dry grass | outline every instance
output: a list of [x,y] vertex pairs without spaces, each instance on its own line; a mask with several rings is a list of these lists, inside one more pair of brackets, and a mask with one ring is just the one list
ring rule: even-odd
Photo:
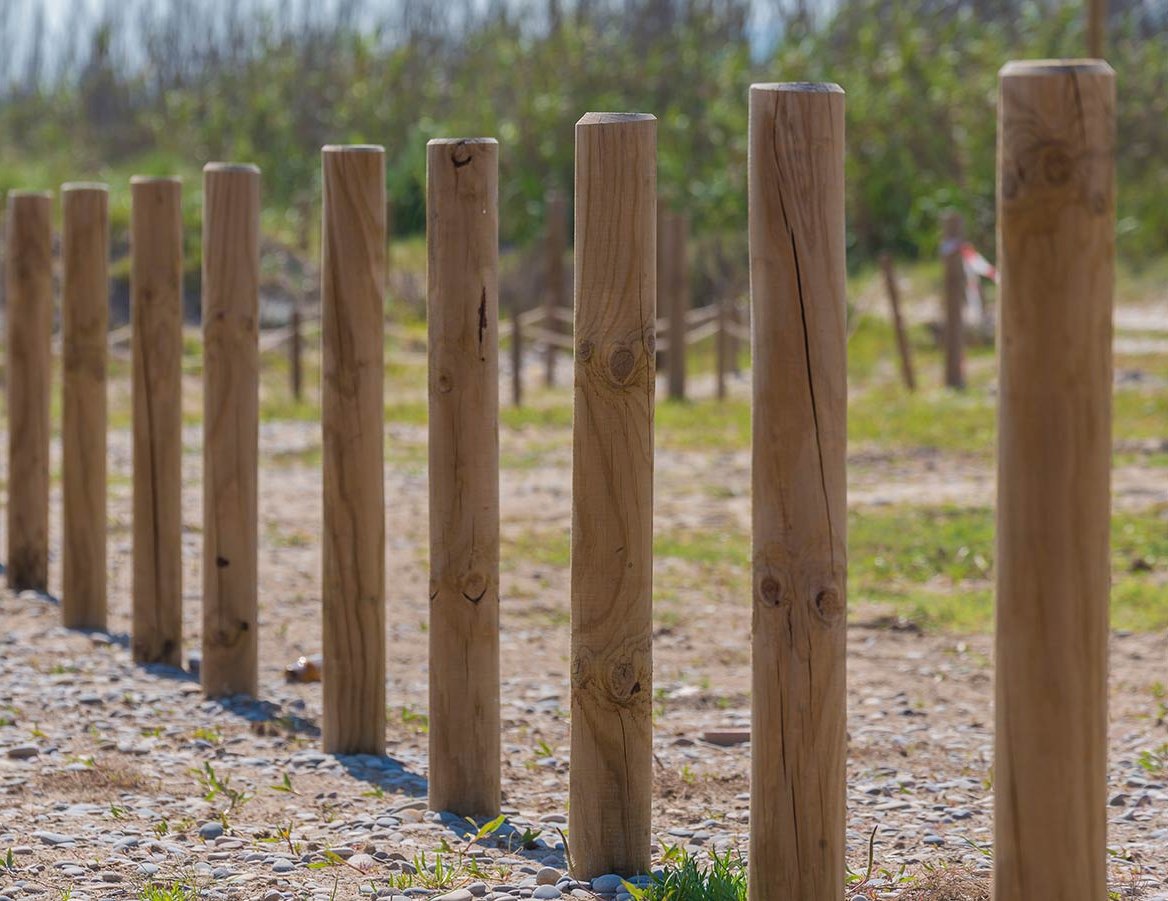
[[94,802],[114,801],[119,794],[127,792],[148,792],[158,790],[159,781],[147,776],[125,762],[117,761],[108,762],[95,760],[93,764],[82,770],[55,771],[45,775],[41,781],[42,789],[73,799]]
[[913,885],[899,895],[899,901],[990,901],[990,882],[988,878],[975,875],[967,869],[958,867],[945,867],[924,874],[914,881]]

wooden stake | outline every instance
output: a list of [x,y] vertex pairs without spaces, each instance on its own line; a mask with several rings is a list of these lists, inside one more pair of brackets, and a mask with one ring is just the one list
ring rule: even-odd
[[384,444],[384,302],[386,279],[385,160],[383,147],[363,146],[327,146],[323,149],[322,326],[323,525],[323,743],[326,753],[385,753],[385,553]]
[[49,451],[50,438],[51,336],[53,316],[52,235],[52,195],[46,192],[13,191],[8,194],[7,260],[8,443],[7,584],[14,591],[31,590],[45,593],[48,589]]
[[656,295],[656,119],[644,114],[588,113],[576,124],[575,227],[575,362],[571,612],[572,731],[569,816],[574,876],[582,879],[609,873],[631,875],[648,870],[652,784],[652,508]]
[[289,349],[289,356],[291,387],[293,397],[296,403],[300,403],[303,395],[302,352],[302,317],[299,298],[293,302],[290,322],[291,330]]
[[497,816],[500,805],[499,520],[498,357],[498,145],[494,139],[430,140],[427,150],[427,213],[429,364],[430,610],[429,807],[478,818]]
[[1106,51],[1108,7],[1108,0],[1086,0],[1087,8],[1087,51],[1089,56],[1094,59],[1104,59]]
[[685,399],[686,385],[686,313],[689,307],[688,220],[684,214],[672,214],[668,220],[672,235],[670,243],[673,255],[668,312],[669,316],[668,391],[670,399],[681,401]]
[[915,391],[916,385],[910,346],[900,308],[899,289],[891,256],[883,252],[878,259],[884,278],[888,295],[898,352],[902,377],[908,391]]
[[512,311],[511,330],[512,393],[512,402],[514,407],[518,408],[522,406],[522,323],[518,309]]
[[[555,314],[566,307],[563,261],[566,247],[566,205],[563,195],[558,191],[549,191],[546,201],[547,230],[546,237],[546,255],[547,289],[545,297],[545,307],[546,313],[543,327],[550,332],[561,332],[560,321]],[[545,383],[548,388],[555,387],[556,356],[559,351],[554,344],[549,343],[545,351]]]
[[258,351],[260,170],[252,165],[209,163],[204,168],[203,269],[204,393],[204,499],[203,616],[201,682],[208,697],[244,694],[256,696],[258,687],[258,513],[257,508],[259,355]]
[[750,901],[837,901],[844,896],[846,761],[846,286],[844,196],[844,93],[834,84],[766,84],[750,88],[749,231],[753,319],[753,689]]
[[964,364],[964,332],[963,315],[966,293],[966,279],[961,251],[964,240],[964,229],[962,217],[958,212],[950,211],[944,216],[942,252],[944,269],[944,310],[942,339],[945,357],[945,386],[959,391],[965,388]]
[[725,400],[727,393],[727,376],[730,336],[728,331],[730,302],[722,298],[718,303],[716,311],[715,356],[716,378],[716,396],[719,401]]
[[63,577],[62,602],[63,624],[69,628],[105,629],[107,625],[107,582],[106,559],[107,470],[106,451],[107,414],[106,373],[109,292],[108,264],[109,248],[108,188],[104,185],[75,183],[62,185],[63,227],[62,345],[63,395],[62,425]]
[[1113,70],[1101,61],[1007,63],[1000,75],[998,186],[999,258],[1001,268],[997,554],[994,898],[999,901],[1045,898],[1103,898],[1106,894],[1107,713],[1112,357],[1115,209],[1115,86]]
[[182,409],[181,400],[183,234],[180,179],[137,176],[131,179],[132,218],[131,231],[131,290],[133,395],[133,657],[138,663],[163,663],[177,667],[182,664],[182,528],[181,505]]

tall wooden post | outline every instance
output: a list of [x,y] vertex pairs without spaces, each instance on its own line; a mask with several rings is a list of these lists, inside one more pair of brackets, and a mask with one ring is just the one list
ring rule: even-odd
[[889,299],[891,315],[896,339],[902,377],[908,391],[915,391],[916,383],[911,354],[911,347],[908,340],[906,328],[901,314],[899,289],[891,256],[887,253],[881,253],[879,260]]
[[182,665],[182,523],[181,514],[182,398],[181,383],[183,236],[180,179],[174,178],[134,177],[131,181],[131,277],[133,440],[133,656],[136,662]]
[[427,151],[427,220],[429,363],[430,613],[429,802],[432,809],[453,811],[464,816],[493,817],[500,808],[499,520],[498,361],[498,145],[494,139],[430,140]]
[[69,628],[105,629],[107,624],[106,517],[107,511],[107,415],[106,370],[109,292],[108,264],[109,255],[108,189],[106,185],[74,183],[62,185],[63,226],[62,241],[63,272],[62,303],[63,392],[62,427],[63,578],[62,595],[63,624]]
[[575,217],[575,362],[572,549],[571,558],[571,759],[569,816],[574,876],[587,879],[605,873],[636,874],[649,866],[652,781],[652,507],[656,294],[656,119],[644,114],[588,113],[576,124]]
[[688,219],[684,214],[676,213],[667,218],[672,235],[670,242],[673,254],[672,273],[668,303],[669,325],[668,329],[669,351],[667,356],[668,374],[668,393],[670,400],[685,400],[686,384],[686,313],[689,307]]
[[243,694],[256,695],[258,682],[258,632],[257,619],[258,513],[257,508],[259,355],[258,351],[260,171],[253,165],[209,163],[204,169],[203,266],[204,396],[204,453],[203,616],[201,682],[209,697]]
[[964,227],[961,215],[953,210],[944,216],[943,225],[942,255],[944,272],[944,304],[942,328],[942,340],[945,363],[945,386],[960,390],[965,388],[964,363],[964,326],[963,317],[966,295],[966,278],[961,250],[964,239]]
[[1085,0],[1087,7],[1087,50],[1088,56],[1094,59],[1104,59],[1106,51],[1108,6],[1108,0]]
[[1109,544],[1115,200],[1115,82],[1111,67],[1096,61],[1009,63],[1000,72],[998,187],[999,259],[1001,268],[997,557],[994,898],[1000,901],[1045,898],[1103,898],[1106,894],[1107,656],[1110,571]]
[[846,762],[846,286],[844,198],[844,93],[833,84],[766,84],[751,87],[749,141],[749,232],[753,322],[753,685],[750,901],[837,901],[844,896]]
[[326,146],[322,152],[323,180],[322,293],[323,559],[323,743],[326,753],[385,753],[385,556],[384,441],[384,302],[386,278],[385,159],[381,146]]
[[[553,332],[561,331],[559,318],[555,313],[566,308],[563,262],[567,242],[566,229],[566,205],[564,197],[557,189],[548,193],[546,200],[546,272],[547,282],[545,298],[545,314],[544,329]],[[545,383],[548,388],[554,387],[555,381],[556,357],[559,349],[550,342],[545,350]]]
[[53,315],[52,244],[52,195],[46,192],[13,191],[8,194],[7,259],[7,374],[8,432],[7,582],[10,589],[46,592],[48,587],[49,453],[50,438],[51,334]]
[[522,404],[522,323],[518,309],[514,309],[512,314],[511,329],[512,405],[518,409]]

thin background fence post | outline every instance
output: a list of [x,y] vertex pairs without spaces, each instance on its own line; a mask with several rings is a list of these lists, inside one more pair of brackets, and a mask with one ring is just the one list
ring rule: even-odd
[[[564,269],[563,262],[566,246],[566,204],[563,194],[556,189],[548,192],[546,203],[546,273],[545,316],[544,327],[548,332],[558,333],[562,331],[560,320],[556,314],[566,308]],[[548,388],[554,387],[556,379],[556,358],[560,348],[549,342],[545,352],[545,383]]]
[[182,664],[182,520],[181,516],[182,396],[181,392],[183,233],[180,179],[137,176],[131,179],[131,279],[133,438],[133,658],[140,663],[163,663],[177,667]]
[[833,84],[769,84],[750,88],[749,233],[753,317],[753,690],[750,861],[750,901],[837,901],[844,896],[846,763],[846,283],[844,197],[844,93]]
[[204,692],[211,697],[241,694],[256,695],[258,683],[258,466],[260,171],[253,165],[210,163],[204,166],[203,274],[204,389],[204,444],[203,617],[201,679]]
[[47,192],[12,191],[8,194],[7,227],[7,383],[8,429],[7,584],[12,589],[45,592],[48,588],[51,349],[53,310],[52,247],[52,195]]
[[652,507],[656,297],[656,119],[650,115],[589,112],[576,124],[575,283],[575,376],[573,446],[573,517],[571,535],[571,750],[569,818],[573,874],[581,879],[609,873],[628,875],[645,872],[649,865],[652,782]]
[[881,253],[879,262],[883,275],[889,300],[892,319],[896,340],[902,378],[908,391],[915,391],[916,384],[910,346],[900,307],[900,295],[893,260],[889,253]]
[[107,514],[107,396],[106,391],[109,284],[109,242],[108,189],[105,185],[76,183],[62,185],[62,246],[63,268],[62,303],[62,502],[63,506],[62,601],[63,624],[70,628],[106,629],[107,622],[107,572],[106,568]]
[[427,218],[429,373],[430,610],[429,807],[478,818],[496,816],[500,806],[499,519],[498,350],[498,144],[493,138],[431,141],[427,149]]
[[1115,216],[1115,78],[1110,67],[1099,61],[1008,63],[1000,73],[998,188],[999,260],[1002,275],[1000,308],[997,544],[994,898],[998,901],[1106,897],[1107,724],[1112,358]]
[[719,401],[725,400],[727,393],[727,377],[730,337],[728,328],[730,315],[729,314],[730,302],[724,298],[717,302],[716,314],[715,351],[715,362],[716,396]]
[[1085,0],[1087,7],[1087,51],[1089,56],[1094,59],[1101,59],[1105,58],[1107,37],[1108,0]]
[[303,334],[301,306],[300,298],[293,301],[290,324],[291,330],[289,349],[290,377],[292,394],[295,402],[300,403],[303,396],[303,375],[302,370],[303,348]]
[[944,273],[944,305],[942,327],[942,341],[945,363],[945,386],[957,390],[965,389],[964,362],[964,327],[963,314],[966,297],[966,278],[961,250],[964,239],[964,227],[961,215],[953,210],[944,216],[942,252]]
[[520,312],[517,308],[512,311],[511,328],[512,405],[517,408],[522,407],[522,395],[523,391],[522,376],[522,362],[523,358],[522,343],[523,338],[522,331],[522,321],[520,317]]
[[357,145],[323,147],[322,316],[323,540],[323,745],[326,753],[385,753],[385,621],[384,372],[384,303],[386,279],[385,154],[380,146]]
[[668,329],[669,351],[667,355],[668,375],[668,397],[680,401],[685,399],[686,387],[686,315],[689,305],[688,219],[684,214],[675,213],[666,218],[671,232],[671,246],[673,257],[671,263],[672,275],[669,294],[667,298],[669,321]]

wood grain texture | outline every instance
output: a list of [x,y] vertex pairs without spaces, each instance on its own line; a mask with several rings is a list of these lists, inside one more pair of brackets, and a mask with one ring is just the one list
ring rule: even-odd
[[573,871],[576,878],[645,872],[649,864],[652,769],[652,538],[656,291],[656,119],[649,115],[593,113],[576,123],[575,226],[575,362],[571,562],[571,754],[569,815]]
[[1115,200],[1115,79],[1105,62],[1008,63],[1000,76],[998,186],[1000,304],[996,671],[994,898],[998,900],[1103,898],[1106,894],[1107,643],[1110,578],[1109,545]]
[[7,303],[8,502],[6,578],[11,590],[48,591],[49,453],[50,436],[51,336],[53,313],[52,240],[52,195],[44,192],[14,192],[8,194],[6,287]]
[[385,753],[385,507],[384,484],[384,303],[386,280],[385,164],[384,149],[372,146],[328,146],[322,150],[323,186],[322,268],[323,579],[323,745],[326,753]]
[[752,490],[753,494],[753,687],[750,867],[750,901],[837,901],[844,895],[846,715],[846,312],[844,202],[844,93],[831,84],[753,85],[750,92],[749,155],[749,231],[753,340]]
[[211,163],[204,166],[203,219],[204,448],[203,613],[201,682],[208,697],[244,694],[256,696],[258,686],[258,486],[260,209],[261,175],[255,166]]
[[136,663],[164,663],[175,667],[182,665],[182,531],[181,502],[182,408],[181,399],[183,238],[180,179],[135,177],[131,181],[131,285],[133,449],[133,505],[132,652]]
[[942,248],[944,277],[943,294],[942,342],[944,355],[945,387],[960,390],[965,389],[964,360],[964,310],[966,299],[966,277],[960,248],[964,240],[964,224],[960,213],[949,211],[943,220]]
[[429,493],[430,565],[429,802],[431,807],[481,819],[498,815],[500,804],[499,518],[498,353],[498,145],[494,139],[430,140],[427,150],[427,223],[429,371]]
[[[566,307],[564,261],[567,244],[567,208],[564,196],[558,190],[548,191],[546,202],[546,232],[545,237],[546,273],[547,282],[545,296],[546,315],[542,326],[549,331],[559,332],[562,328],[555,312]],[[560,350],[553,344],[549,342],[545,350],[545,385],[549,388],[554,387],[556,380],[556,360]]]
[[105,629],[107,625],[107,395],[106,391],[109,290],[109,239],[108,188],[104,185],[78,183],[62,185],[63,230],[62,235],[63,278],[62,293],[62,464],[63,538],[62,557],[63,579],[61,604],[64,625],[69,628]]
[[879,261],[886,287],[897,345],[898,356],[902,378],[908,391],[915,391],[916,383],[911,348],[900,306],[900,294],[893,261],[889,253],[881,253]]

